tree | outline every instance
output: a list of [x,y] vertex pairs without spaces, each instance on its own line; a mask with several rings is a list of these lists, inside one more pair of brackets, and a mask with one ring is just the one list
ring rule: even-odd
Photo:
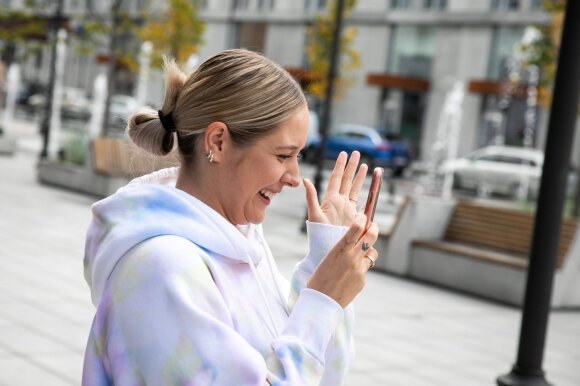
[[549,107],[551,103],[551,90],[555,77],[558,57],[566,0],[544,0],[542,5],[544,10],[550,14],[551,18],[551,22],[547,25],[540,26],[536,27],[541,34],[539,38],[527,44],[520,46],[521,51],[526,54],[528,60],[527,64],[535,65],[539,67],[541,71],[540,82],[540,87],[538,95],[540,105],[544,107]]
[[198,17],[198,0],[168,0],[168,5],[166,10],[156,17],[148,13],[145,17],[146,21],[138,31],[139,37],[144,41],[149,41],[153,44],[152,62],[154,67],[161,67],[163,62],[161,58],[165,55],[169,55],[175,59],[177,63],[181,64],[185,63],[190,56],[197,52],[202,41],[205,25]]
[[[541,33],[541,37],[527,45],[522,46],[521,50],[527,54],[529,64],[537,65],[541,69],[540,86],[538,92],[538,99],[541,106],[548,108],[551,106],[552,98],[552,89],[555,78],[560,47],[566,0],[544,0],[542,4],[545,11],[549,13],[551,17],[551,21],[548,25],[537,27]],[[572,211],[572,216],[580,219],[580,166],[577,166],[576,191]]]
[[[327,14],[316,17],[312,26],[308,28],[307,33],[308,43],[306,47],[306,52],[309,65],[313,74],[312,79],[307,89],[310,93],[320,99],[324,99],[327,85],[326,75],[329,69],[329,61],[332,42],[332,34],[336,27],[335,24],[336,1],[332,1],[327,8]],[[354,49],[353,44],[358,30],[352,26],[344,28],[340,40],[341,49],[340,68],[338,76],[335,82],[336,97],[340,97],[344,95],[347,88],[355,82],[355,72],[360,66],[361,62],[359,53]],[[358,0],[346,0],[344,9],[343,18],[348,15],[356,4]]]

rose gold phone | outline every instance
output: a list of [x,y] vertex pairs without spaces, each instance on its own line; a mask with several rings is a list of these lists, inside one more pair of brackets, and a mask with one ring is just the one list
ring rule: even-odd
[[380,167],[376,167],[373,172],[372,179],[368,194],[364,212],[367,218],[366,223],[365,230],[369,228],[370,224],[373,220],[380,191],[382,180],[384,173],[384,169]]

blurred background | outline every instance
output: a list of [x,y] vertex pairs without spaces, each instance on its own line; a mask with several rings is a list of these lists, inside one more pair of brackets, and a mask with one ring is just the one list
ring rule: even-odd
[[[407,285],[400,278],[418,280],[417,298],[394,310],[395,315],[408,305],[414,316],[436,311],[423,296],[457,296],[457,304],[445,297],[450,321],[465,311],[497,316],[512,327],[522,300],[533,220],[538,197],[565,6],[564,0],[344,0],[336,74],[331,102],[326,99],[337,10],[337,0],[0,0],[0,165],[2,208],[0,222],[7,241],[0,248],[0,275],[6,280],[2,300],[28,303],[27,311],[12,303],[0,317],[0,364],[17,363],[12,377],[0,378],[0,386],[23,376],[26,361],[68,385],[78,383],[84,340],[93,311],[82,277],[82,244],[91,202],[108,195],[134,177],[175,163],[175,159],[156,159],[135,151],[123,136],[128,116],[144,105],[160,110],[164,96],[162,56],[171,56],[189,74],[206,58],[221,50],[241,47],[260,52],[284,67],[304,87],[310,106],[310,128],[303,154],[303,175],[328,174],[328,167],[340,151],[360,151],[365,163],[388,170],[376,218],[384,230],[379,243],[384,260],[378,270],[389,275],[372,276],[376,290],[387,283],[394,292]],[[562,235],[558,267],[554,308],[568,310],[556,323],[559,335],[576,334],[572,340],[559,339],[554,354],[570,362],[549,362],[564,386],[580,381],[566,369],[580,362],[578,322],[580,302],[580,244],[577,221],[580,216],[580,137],[577,123],[567,173]],[[288,270],[304,251],[288,252],[288,240],[305,241],[299,231],[305,211],[287,210],[288,206],[304,207],[300,192],[274,205],[275,221],[295,221],[296,229],[274,227],[269,240],[289,262],[280,264]],[[400,373],[400,384],[447,384],[440,379],[454,379],[471,385],[485,384],[509,367],[516,338],[507,336],[490,356],[496,359],[487,381],[466,383],[476,375],[454,378],[449,374],[412,380]],[[11,329],[43,337],[69,350],[63,361],[33,355],[11,338]],[[30,285],[35,270],[50,270],[71,283],[45,299],[47,288]],[[69,346],[49,311],[36,315],[38,305],[55,302],[77,341]],[[468,257],[468,266],[446,260],[450,246],[416,245],[420,239],[466,245],[477,249],[452,253]],[[473,219],[458,218],[468,210],[489,213],[508,224],[507,229],[491,221],[470,229]],[[484,309],[475,307],[461,295],[425,290],[425,282],[471,295]],[[367,380],[363,366],[356,369],[352,382],[386,382],[380,371]],[[39,245],[34,249],[13,240],[24,235],[13,228],[27,229]],[[39,330],[29,321],[38,317],[51,319],[55,330]],[[381,300],[376,297],[361,305],[375,313]],[[61,230],[68,234],[61,241],[70,247],[55,246],[54,237]],[[438,250],[428,265],[424,265],[425,250]],[[452,328],[440,343],[457,338]],[[60,262],[55,266],[47,264],[42,254]],[[402,320],[393,317],[398,328],[410,314],[402,313]],[[372,349],[361,354],[372,362]],[[41,222],[30,220],[36,216],[52,218]],[[21,360],[1,361],[4,354]],[[459,351],[454,360],[471,355]],[[474,237],[456,232],[466,228]],[[450,271],[437,273],[437,265]],[[495,327],[484,340],[498,332]],[[497,235],[485,238],[495,228]],[[72,376],[62,376],[70,367]]]

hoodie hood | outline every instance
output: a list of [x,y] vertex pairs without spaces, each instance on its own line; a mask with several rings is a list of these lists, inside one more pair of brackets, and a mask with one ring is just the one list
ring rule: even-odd
[[175,187],[178,168],[170,168],[161,170],[143,177],[137,178],[111,196],[92,205],[93,218],[87,232],[84,261],[84,276],[91,290],[92,301],[95,306],[99,304],[108,279],[119,260],[131,249],[138,244],[150,238],[163,235],[173,235],[185,238],[199,246],[210,254],[222,256],[233,264],[248,264],[251,260],[254,266],[262,259],[261,226],[252,224],[236,227],[214,210],[193,196]]

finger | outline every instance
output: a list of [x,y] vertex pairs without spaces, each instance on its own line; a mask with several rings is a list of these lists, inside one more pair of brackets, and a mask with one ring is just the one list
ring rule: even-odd
[[365,180],[367,174],[368,168],[367,164],[362,164],[359,169],[355,177],[349,192],[349,198],[356,200],[358,200],[359,195]]
[[374,248],[370,248],[365,254],[363,257],[366,267],[367,270],[372,268],[375,266],[376,262],[379,257],[378,251]]
[[378,224],[374,222],[370,222],[367,227],[365,223],[365,229],[362,234],[358,243],[359,244],[363,242],[366,242],[372,245],[375,243],[378,238],[379,230]]
[[361,238],[364,232],[366,221],[366,215],[359,213],[356,214],[353,222],[343,237],[346,244],[351,244],[356,247],[357,241]]
[[334,168],[330,176],[327,188],[327,192],[338,191],[340,186],[346,163],[347,157],[347,152],[342,151],[337,158]]
[[[360,154],[358,151],[354,151],[351,155],[343,175],[339,191],[340,195],[346,195],[350,193],[353,180],[360,158]],[[348,197],[352,198],[356,200],[356,197]]]
[[316,189],[313,184],[309,179],[304,178],[303,181],[306,193],[306,199],[308,215],[308,218],[314,218],[318,211],[320,207],[319,206],[318,195]]

